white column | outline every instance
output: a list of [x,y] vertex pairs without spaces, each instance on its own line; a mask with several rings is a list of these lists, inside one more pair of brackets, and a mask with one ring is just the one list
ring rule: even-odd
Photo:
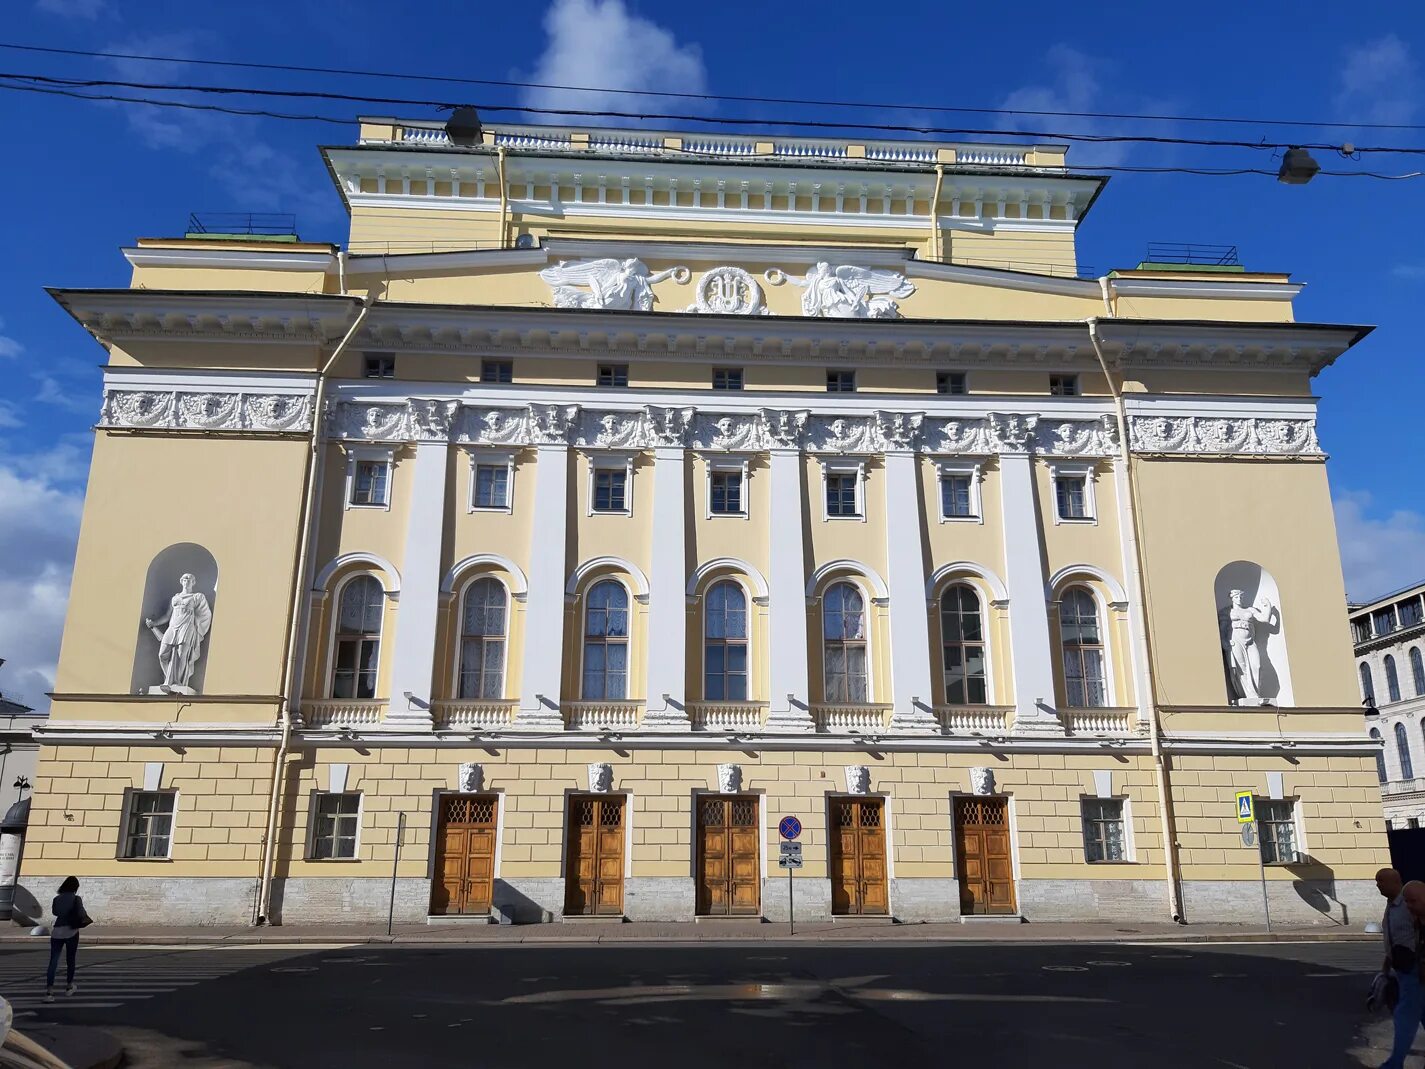
[[685,454],[682,446],[654,448],[652,536],[648,622],[648,662],[645,721],[663,726],[691,728],[684,706],[686,658],[686,543]]
[[999,455],[1005,552],[1006,582],[1009,598],[1010,644],[1016,707],[1015,731],[1063,732],[1055,713],[1055,679],[1045,591],[1045,577],[1040,546],[1040,523],[1035,503],[1035,481],[1029,453],[1005,452]]
[[794,449],[773,449],[770,453],[769,615],[770,695],[769,727],[809,731],[813,725],[810,709],[806,612],[806,569],[803,542],[803,465],[801,453]]
[[446,502],[448,447],[444,441],[415,444],[415,457],[410,463],[410,491],[403,562],[401,567],[402,585],[396,616],[388,721],[428,727],[432,724],[430,707],[439,609],[440,566]]
[[564,591],[566,579],[566,537],[569,460],[567,444],[538,444],[534,479],[535,485],[524,634],[519,723],[540,726],[563,726],[559,710],[563,670],[564,612]]
[[918,490],[918,457],[911,451],[897,451],[884,454],[886,489],[886,528],[893,714],[893,727],[930,728],[935,726],[930,666],[930,640],[927,618],[925,584],[926,578],[920,526],[922,515]]

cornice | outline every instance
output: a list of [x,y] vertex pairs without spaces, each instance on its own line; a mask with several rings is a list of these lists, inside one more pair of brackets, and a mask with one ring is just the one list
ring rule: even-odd
[[326,271],[336,269],[336,256],[332,253],[306,253],[253,250],[216,249],[161,247],[122,247],[121,252],[133,267],[155,267],[224,268],[285,271]]
[[1110,278],[1110,284],[1116,297],[1155,297],[1185,299],[1192,298],[1223,300],[1292,301],[1304,288],[1304,284],[1290,283],[1241,282],[1236,280],[1206,277],[1198,280],[1142,279]]

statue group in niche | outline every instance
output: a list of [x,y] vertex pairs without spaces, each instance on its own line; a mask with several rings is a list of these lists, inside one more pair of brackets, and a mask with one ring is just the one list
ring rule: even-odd
[[168,613],[156,618],[145,617],[144,624],[159,641],[158,660],[163,673],[163,684],[150,688],[150,693],[196,694],[190,683],[202,651],[202,644],[210,628],[212,620],[211,608],[204,594],[196,590],[196,577],[190,573],[180,577],[180,591],[171,597]]
[[1225,661],[1230,704],[1242,706],[1260,706],[1272,704],[1269,696],[1262,695],[1264,668],[1271,669],[1265,646],[1265,639],[1259,642],[1259,628],[1274,632],[1280,625],[1280,613],[1265,595],[1259,596],[1254,604],[1248,604],[1246,591],[1234,588],[1230,593],[1230,602],[1218,613]]

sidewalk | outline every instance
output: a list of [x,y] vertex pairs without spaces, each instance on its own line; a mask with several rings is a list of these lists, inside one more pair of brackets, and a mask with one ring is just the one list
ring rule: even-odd
[[[1168,923],[1109,924],[1097,923],[963,923],[912,924],[812,921],[797,924],[795,935],[789,935],[787,924],[737,920],[622,923],[612,920],[510,926],[482,923],[398,924],[389,936],[384,926],[292,925],[259,928],[235,927],[96,926],[82,936],[85,945],[161,945],[378,944],[400,946],[489,946],[544,944],[775,942],[857,944],[873,942],[932,943],[1045,943],[1172,942],[1177,943],[1378,941],[1381,937],[1356,928],[1317,926],[1267,931],[1260,926],[1221,924],[1175,925]],[[39,943],[42,937],[31,936],[25,928],[0,929],[0,944]]]

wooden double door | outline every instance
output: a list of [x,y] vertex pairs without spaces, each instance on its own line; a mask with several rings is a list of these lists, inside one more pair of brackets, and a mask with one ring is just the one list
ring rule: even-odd
[[623,886],[625,863],[625,798],[620,795],[579,794],[570,796],[567,843],[565,916],[620,916],[623,912]]
[[956,798],[954,805],[954,816],[957,870],[962,914],[1015,914],[1016,906],[1007,798],[977,797]]
[[491,909],[497,834],[498,795],[441,795],[437,834],[435,878],[432,887],[431,913],[439,915],[462,914],[488,914]]
[[830,871],[833,915],[888,915],[887,853],[883,800],[878,798],[831,798],[830,803]]
[[705,795],[697,798],[697,883],[696,912],[706,916],[758,916],[760,912],[760,828],[758,800],[755,796],[725,795]]

